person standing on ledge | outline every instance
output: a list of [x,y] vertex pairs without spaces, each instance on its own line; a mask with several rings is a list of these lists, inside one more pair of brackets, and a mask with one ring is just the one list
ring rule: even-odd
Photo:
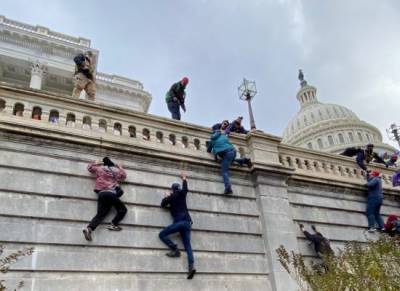
[[183,77],[181,81],[174,83],[169,90],[166,95],[166,102],[173,119],[177,120],[181,120],[180,106],[184,112],[186,112],[185,101],[186,96],[185,89],[189,82],[189,80],[187,77]]
[[87,241],[92,241],[92,233],[102,221],[109,212],[112,206],[116,209],[117,213],[111,224],[111,225],[106,228],[113,231],[119,231],[123,229],[117,224],[123,219],[127,212],[127,209],[124,204],[119,198],[123,193],[123,192],[119,184],[126,179],[126,171],[119,165],[114,164],[108,157],[104,157],[102,162],[94,162],[88,165],[88,171],[91,173],[96,175],[96,180],[94,192],[98,193],[98,200],[97,213],[83,232],[84,236]]
[[84,89],[90,100],[94,101],[95,99],[96,88],[94,72],[93,55],[91,51],[88,51],[84,54],[80,54],[74,57],[75,66],[74,83],[73,97],[79,98],[81,91]]
[[196,271],[194,267],[194,260],[190,238],[191,228],[193,223],[188,210],[186,200],[188,189],[186,174],[182,173],[181,175],[182,181],[182,188],[179,183],[173,183],[170,191],[167,191],[164,198],[161,203],[161,207],[169,209],[173,219],[173,223],[162,230],[159,234],[161,241],[170,248],[170,252],[165,255],[172,258],[176,257],[180,257],[180,252],[176,244],[172,242],[168,236],[174,233],[180,233],[185,250],[187,254],[188,264],[188,274],[187,279],[192,279],[194,276]]
[[376,228],[376,225],[378,225],[380,231],[384,231],[384,222],[380,213],[380,211],[383,201],[382,183],[380,173],[376,171],[372,171],[371,173],[367,173],[367,183],[366,185],[368,189],[367,206],[366,213],[368,221],[368,232],[375,232]]

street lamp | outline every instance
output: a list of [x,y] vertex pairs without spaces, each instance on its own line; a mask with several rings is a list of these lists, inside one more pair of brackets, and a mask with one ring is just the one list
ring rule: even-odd
[[243,82],[238,88],[239,97],[240,99],[248,102],[248,107],[250,119],[250,124],[251,130],[255,130],[256,128],[255,122],[252,109],[251,102],[251,101],[257,93],[256,85],[255,81],[251,81],[244,79],[243,78]]
[[391,140],[396,140],[400,147],[400,138],[399,133],[400,127],[393,123],[392,125],[391,123],[390,129],[386,129],[388,136]]

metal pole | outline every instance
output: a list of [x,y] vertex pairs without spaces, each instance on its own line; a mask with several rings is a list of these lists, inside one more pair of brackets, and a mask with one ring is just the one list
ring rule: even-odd
[[250,118],[250,122],[251,130],[256,129],[255,121],[254,119],[253,112],[251,104],[251,98],[247,98],[248,106],[249,114]]

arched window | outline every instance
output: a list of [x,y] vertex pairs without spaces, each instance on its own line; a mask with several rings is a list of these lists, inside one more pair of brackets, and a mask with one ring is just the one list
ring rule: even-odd
[[339,142],[343,144],[344,142],[344,138],[342,133],[340,133],[338,134]]
[[92,123],[91,118],[88,116],[84,116],[83,119],[83,123],[82,128],[85,129],[91,129]]
[[55,124],[57,124],[59,120],[59,112],[56,110],[51,110],[49,116],[49,122]]
[[304,118],[304,123],[307,127],[308,124],[308,121],[305,115]]
[[371,140],[370,136],[367,132],[366,135],[368,142],[372,141]]
[[1,99],[0,100],[0,112],[4,110],[6,105],[6,104],[5,100]]
[[182,147],[184,148],[188,148],[189,144],[188,139],[186,136],[183,136],[182,139]]
[[128,130],[130,137],[135,138],[136,136],[136,130],[135,126],[130,126],[129,125]]
[[334,141],[332,136],[330,135],[329,134],[328,139],[329,145],[332,146],[334,145]]
[[162,143],[163,143],[163,133],[159,131],[157,131],[156,134],[156,138],[157,142]]
[[174,134],[170,134],[169,137],[169,142],[173,145],[177,144],[176,143],[176,138]]
[[76,119],[74,114],[72,113],[68,113],[67,115],[66,122],[66,126],[70,127],[74,127],[75,125],[75,123]]
[[13,113],[13,115],[17,116],[21,116],[22,118],[24,110],[24,105],[20,103],[16,103],[14,106]]
[[201,144],[199,139],[194,139],[194,145],[196,149],[196,150],[200,150]]
[[354,142],[354,137],[352,132],[349,132],[348,134],[350,142]]
[[146,140],[150,140],[150,131],[146,128],[144,128],[142,132],[143,139]]
[[313,149],[312,143],[310,141],[307,145],[307,146],[309,149]]
[[105,133],[107,132],[107,124],[106,120],[102,119],[100,119],[99,122],[99,131]]
[[317,141],[319,149],[322,149],[323,147],[323,143],[321,138],[317,139]]
[[363,141],[362,134],[359,132],[357,132],[357,134],[359,141]]
[[116,122],[115,124],[114,122],[113,134],[116,135],[122,135],[122,125],[120,123]]
[[42,109],[40,107],[36,106],[35,106],[32,111],[32,119],[39,120],[41,120]]

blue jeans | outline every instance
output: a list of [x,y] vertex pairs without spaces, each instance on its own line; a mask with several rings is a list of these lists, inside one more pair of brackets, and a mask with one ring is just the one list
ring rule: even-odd
[[168,102],[167,105],[168,105],[168,109],[172,115],[172,119],[179,120],[181,119],[180,107],[179,103],[175,102]]
[[231,185],[229,175],[229,168],[232,163],[235,159],[236,155],[236,151],[235,149],[231,149],[223,154],[221,158],[222,158],[221,163],[221,174],[223,178],[225,189],[226,190],[231,190]]
[[189,266],[193,266],[194,262],[193,252],[192,249],[190,239],[191,228],[192,222],[187,220],[182,220],[184,221],[179,221],[172,224],[163,229],[159,234],[159,238],[172,250],[177,250],[177,245],[171,241],[171,240],[168,236],[171,234],[179,232],[181,236],[184,247],[187,254],[188,262]]
[[382,198],[378,198],[372,197],[373,198],[368,198],[367,205],[366,213],[368,220],[368,228],[374,228],[377,224],[380,229],[384,228],[384,222],[381,215],[380,216],[380,211],[382,204]]

